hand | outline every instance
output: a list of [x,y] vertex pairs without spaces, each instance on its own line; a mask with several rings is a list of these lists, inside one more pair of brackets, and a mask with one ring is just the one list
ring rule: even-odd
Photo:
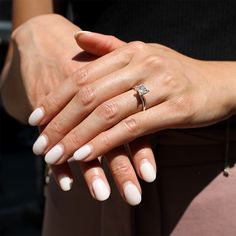
[[37,107],[45,96],[59,85],[64,80],[76,70],[88,62],[72,60],[77,54],[83,51],[82,49],[77,46],[73,39],[73,35],[81,29],[59,15],[52,14],[35,17],[23,24],[14,31],[12,35],[13,55],[13,59],[10,67],[4,69],[4,82],[2,90],[2,95],[3,103],[7,111],[15,118],[24,123],[27,123],[28,117],[32,110]]
[[[56,144],[50,142],[46,150],[46,161],[60,164],[67,160],[74,152],[74,159],[90,161],[116,147],[131,141],[139,137],[160,131],[169,128],[188,128],[206,126],[227,118],[235,111],[235,73],[231,63],[201,61],[190,58],[161,45],[155,44],[147,44],[140,42],[132,42],[100,58],[76,72],[78,76],[82,70],[85,75],[82,81],[74,79],[74,86],[80,87],[80,91],[72,96],[74,96],[64,109],[52,120],[43,132],[46,137],[50,137],[62,132],[60,128],[63,120],[75,120],[78,125]],[[132,88],[142,83],[151,91],[145,95],[147,103],[147,110],[143,111],[137,94]],[[50,96],[39,105],[44,108],[45,112],[42,122],[46,121],[50,116],[51,110],[50,101]]]
[[[140,196],[141,189],[135,173],[127,155],[127,151],[122,146],[111,151],[106,155],[110,169],[112,173],[123,198],[131,205],[137,205],[141,200],[141,194]],[[142,140],[136,140],[130,144],[130,151],[133,158],[133,161],[139,176],[147,182],[151,182],[155,180],[156,174],[156,167],[154,157],[151,149],[146,140],[142,138]],[[83,172],[91,193],[94,198],[100,200],[105,200],[109,195],[109,190],[105,190],[105,188],[109,189],[109,185],[100,164],[97,159],[89,163],[81,163],[81,168]],[[90,35],[82,37],[80,42],[83,44],[84,49],[92,54],[99,55],[105,54],[124,43],[110,36],[106,36],[97,34]],[[64,190],[68,190],[72,177],[65,165],[60,165],[58,166],[52,166],[54,175],[59,176],[63,176],[63,179],[59,178],[56,178],[59,183],[60,185],[65,185]],[[100,187],[96,188],[93,181],[100,183]],[[56,106],[52,106],[52,108],[57,108],[54,110],[56,114],[60,105]],[[64,122],[63,126],[72,124],[70,123]],[[34,151],[39,154],[39,150],[34,148]],[[103,189],[100,188],[102,184]]]
[[[8,112],[17,119],[24,122],[28,113],[37,106],[44,97],[51,92],[57,92],[57,87],[75,71],[91,61],[95,57],[81,57],[81,55],[85,56],[75,43],[72,36],[79,28],[59,15],[47,15],[34,18],[24,24],[13,33],[14,49],[13,61],[5,74],[6,75],[5,82],[3,89],[3,98],[5,107]],[[118,40],[113,45],[109,42],[113,42],[109,36],[98,36],[92,38],[85,44],[88,48],[87,52],[92,52],[95,56],[99,56],[113,50],[112,46],[119,47]],[[104,195],[99,197],[94,195],[94,190],[92,189],[94,177],[103,179],[105,185],[109,186],[99,162],[97,160],[88,164],[81,164],[82,169],[93,196],[99,200],[104,200]],[[52,166],[54,177],[63,190],[69,190],[73,179],[72,174],[67,163],[60,166]],[[150,148],[147,144],[141,142],[138,147],[140,147],[140,151],[138,156],[146,155],[153,159],[153,154]],[[148,181],[154,181],[153,176],[141,176]],[[126,153],[122,149],[123,157],[128,158]],[[140,188],[136,177],[133,181]],[[125,179],[118,177],[117,175],[118,182]],[[130,167],[133,175],[135,175],[132,167]],[[9,96],[14,93],[16,96]],[[61,26],[59,29],[55,25]],[[79,61],[77,59],[84,59]],[[148,165],[145,163],[144,167]],[[79,52],[80,54],[76,57]]]

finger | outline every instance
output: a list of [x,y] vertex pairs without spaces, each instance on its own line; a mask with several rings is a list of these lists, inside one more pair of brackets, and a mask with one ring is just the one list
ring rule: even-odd
[[91,194],[95,199],[99,201],[103,201],[109,198],[110,194],[110,187],[104,172],[98,159],[96,159],[90,162],[86,163],[84,163],[80,162],[79,164]]
[[[41,135],[35,143],[33,147],[33,152],[37,155],[47,152],[70,131],[93,111],[97,107],[105,101],[109,100],[109,98],[114,97],[119,94],[126,91],[130,88],[132,81],[135,77],[139,75],[139,70],[130,77],[130,68],[124,68],[89,85],[83,87],[59,114],[55,116],[47,126]],[[132,113],[137,111],[137,100],[135,91],[131,90],[124,96],[119,97],[99,107],[92,117],[85,123],[92,128],[91,124],[96,124],[97,120],[100,118],[99,122],[104,121],[100,126],[96,125],[100,129],[97,132],[103,131],[112,122],[107,119],[113,119],[116,123],[123,117],[129,107],[132,110],[128,114]],[[120,108],[124,107],[117,117],[113,117],[115,114],[110,113],[117,113],[117,107],[116,103],[119,103]],[[67,154],[67,158],[74,151],[73,147],[65,147]],[[78,128],[76,132],[81,134],[81,130]],[[111,85],[111,82],[114,89],[108,89]],[[87,133],[86,137],[90,134],[90,138],[93,133]],[[83,141],[85,142],[89,141],[88,138]],[[127,105],[127,100],[130,103]],[[77,145],[81,145],[81,141],[80,143]],[[53,162],[49,163],[53,165]]]
[[75,152],[73,157],[77,160],[81,160],[88,161],[93,159],[97,156],[102,155],[115,148],[126,143],[128,143],[142,136],[157,132],[164,129],[177,127],[183,117],[184,114],[175,107],[172,102],[168,101],[144,111],[135,114],[123,120],[109,130],[102,132],[93,139],[84,145]]
[[136,205],[140,203],[141,201],[141,188],[132,165],[123,147],[119,147],[106,154],[106,159],[108,163],[109,168],[120,193],[124,200],[131,205]]
[[107,75],[124,67],[129,63],[132,57],[132,53],[125,51],[121,48],[110,53],[92,62],[73,73],[74,74],[49,94],[37,107],[31,114],[28,121],[30,125],[36,126],[42,125],[47,123],[70,101],[77,91],[83,86]]
[[115,37],[110,35],[106,35],[92,32],[84,31],[79,31],[79,32],[75,34],[75,39],[78,45],[85,51],[97,56],[102,56],[108,53],[125,44],[126,43],[122,41]]
[[[114,96],[114,93],[126,85],[114,86],[114,90],[112,89],[104,89],[103,86],[106,88],[106,80],[103,84],[96,95],[97,99],[94,107],[99,106],[87,117],[86,117],[90,112],[91,108],[88,113],[83,106],[80,110],[81,105],[79,104],[77,99],[66,107],[48,126],[43,133],[45,136],[50,137],[47,145],[46,152],[45,161],[50,164],[60,164],[67,160],[73,153],[77,149],[91,140],[102,132],[110,128],[118,123],[122,120],[137,112],[143,110],[136,91],[130,90],[107,101],[98,106],[102,98],[110,93]],[[148,92],[146,95],[146,100],[148,100],[147,107],[152,106],[161,102],[165,99],[165,93],[161,89],[159,93],[150,95]],[[41,141],[37,140],[35,146],[40,145]],[[74,128],[71,125],[79,124]],[[130,81],[134,78],[127,78]],[[65,133],[70,130],[70,132],[65,135]]]
[[151,147],[150,146],[146,137],[142,137],[132,141],[129,145],[133,163],[138,174],[144,181],[149,182],[153,182],[156,178],[156,164],[154,155]]
[[53,176],[56,181],[56,182],[60,188],[64,191],[68,191],[70,190],[73,183],[73,177],[69,166],[67,162],[61,165],[57,165],[57,166],[54,165],[50,166],[50,167],[52,171]]

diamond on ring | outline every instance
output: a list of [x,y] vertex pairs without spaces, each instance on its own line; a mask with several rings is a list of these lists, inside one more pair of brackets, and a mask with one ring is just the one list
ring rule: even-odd
[[140,85],[138,85],[134,87],[135,91],[137,91],[138,92],[140,96],[142,96],[148,93],[150,91],[142,84]]
[[144,95],[148,93],[149,91],[143,84],[139,84],[141,85],[138,85],[133,88],[138,94],[140,98],[142,105],[142,110],[145,111],[146,109],[146,100],[144,96]]

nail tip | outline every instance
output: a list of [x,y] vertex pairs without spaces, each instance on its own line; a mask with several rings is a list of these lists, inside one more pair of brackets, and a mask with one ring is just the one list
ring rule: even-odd
[[124,192],[126,200],[129,204],[133,206],[138,205],[141,201],[142,199],[141,194],[138,189],[136,185],[135,185],[130,181],[129,181],[125,183],[124,188]]
[[102,179],[98,178],[94,180],[92,184],[93,191],[95,196],[96,200],[100,201],[104,201],[108,199],[110,195],[110,190],[106,185]]
[[149,183],[153,182],[156,178],[156,171],[150,162],[145,161],[142,165],[141,163],[140,169],[141,175],[143,180]]
[[48,144],[48,140],[46,136],[47,135],[40,135],[33,145],[32,150],[35,155],[39,155],[43,154],[43,153],[45,150]]
[[41,155],[43,153],[36,151],[38,150],[35,150],[34,146],[32,149],[33,154],[37,156]]
[[79,35],[86,34],[84,33],[88,34],[92,34],[91,33],[90,31],[85,31],[81,30],[79,31],[74,34],[74,38],[77,39]]
[[99,198],[96,197],[97,200],[103,202],[101,201],[106,201],[110,196],[110,194],[107,194],[109,195]]
[[55,146],[47,153],[46,152],[45,159],[44,157],[46,163],[51,164],[55,164],[62,156],[64,152],[64,147],[63,149],[62,145],[59,144]]
[[65,192],[70,191],[72,186],[73,181],[70,177],[66,176],[62,176],[61,178],[60,176],[59,182],[61,189]]
[[155,181],[156,179],[156,175],[155,177],[149,178],[144,179],[146,182],[151,183]]
[[73,157],[75,160],[80,161],[86,158],[91,154],[92,150],[92,149],[91,145],[85,145],[83,146],[76,151],[74,152]]
[[44,114],[44,109],[41,107],[37,108],[30,114],[30,115],[28,119],[28,124],[32,126],[37,126],[43,118]]

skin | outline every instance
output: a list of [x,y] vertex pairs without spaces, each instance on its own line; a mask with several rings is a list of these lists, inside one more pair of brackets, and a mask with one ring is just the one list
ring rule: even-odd
[[[78,82],[77,71],[79,70],[99,56],[106,54],[125,43],[113,37],[97,34],[83,39],[84,46],[90,54],[82,53],[83,49],[79,47],[73,37],[76,32],[81,31],[78,27],[59,15],[53,14],[35,17],[23,24],[14,31],[12,35],[13,53],[12,60],[9,61],[10,65],[5,68],[2,78],[3,83],[2,90],[2,100],[5,108],[9,114],[23,123],[27,122],[29,114],[51,94],[56,94],[60,97],[54,97],[54,102],[61,97],[65,98],[65,92],[69,88],[71,94],[77,92],[74,87],[61,87],[66,80],[70,86],[72,80],[76,77]],[[125,181],[131,181],[136,185],[141,193],[141,189],[136,174],[131,164],[127,153],[122,146],[110,152],[112,159],[118,160],[110,166],[112,172],[124,199],[122,186]],[[93,178],[101,178],[109,189],[109,185],[100,162],[96,159],[88,163],[80,163],[81,168],[91,193],[93,197],[95,197],[92,187]],[[136,140],[132,145],[133,158],[135,163],[140,159],[148,159],[156,169],[153,153],[147,142]],[[57,182],[59,183],[60,176],[68,176],[71,180],[73,177],[68,164],[64,162],[62,165],[52,166],[53,174]],[[38,127],[43,130],[47,123],[56,116],[72,97],[68,97],[57,109],[56,113],[52,114],[44,124],[39,124]],[[137,172],[142,179],[142,177],[139,171],[139,167],[136,163],[134,167],[138,168]],[[130,165],[128,170],[123,168],[127,163]],[[59,88],[62,88],[59,92]],[[52,108],[56,105],[55,103]]]
[[[44,14],[48,14],[53,13],[53,4],[51,0],[41,0],[39,5],[37,0],[13,0],[12,3],[12,30],[14,30],[22,24],[33,17]],[[6,58],[5,63],[1,77],[0,84],[0,88],[7,75],[9,70],[9,66],[11,65],[13,54],[13,45],[11,41],[9,46],[8,51]]]
[[[42,133],[49,138],[50,142],[44,154],[48,155],[51,148],[57,144],[63,147],[64,152],[55,164],[60,164],[66,161],[77,150],[87,145],[91,148],[91,153],[84,157],[83,161],[89,161],[121,145],[143,136],[167,129],[193,128],[207,126],[228,118],[236,112],[236,66],[236,62],[202,61],[187,57],[173,50],[158,44],[148,44],[141,42],[131,42],[98,59],[82,68],[84,76],[82,83],[74,80],[74,86],[80,86],[80,90],[74,94],[62,111],[52,119]],[[132,87],[143,83],[150,91],[145,97],[147,101],[147,111],[142,111],[135,92]],[[56,95],[52,93],[39,105],[47,111],[41,123],[42,125],[55,110],[51,111],[50,101]],[[72,121],[63,126],[61,121],[68,119]],[[62,138],[58,133],[62,134],[65,128],[67,134]],[[81,34],[78,42],[83,39]],[[79,45],[83,48],[83,42]],[[74,106],[78,108],[75,112]],[[66,91],[70,93],[71,89]]]

